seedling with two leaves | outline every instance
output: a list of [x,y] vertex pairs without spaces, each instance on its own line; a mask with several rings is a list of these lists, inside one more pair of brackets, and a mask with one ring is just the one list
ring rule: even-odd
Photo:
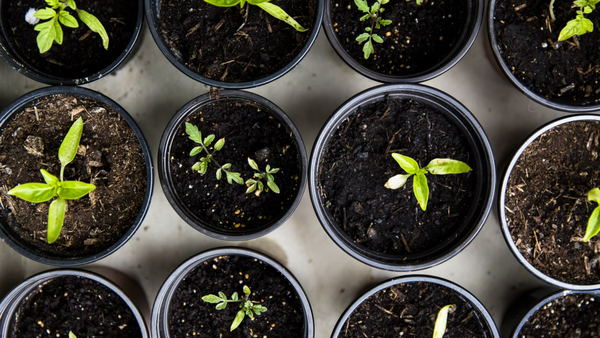
[[44,203],[58,196],[50,205],[48,215],[48,222],[47,241],[51,244],[57,240],[63,226],[67,205],[65,200],[75,200],[85,196],[96,188],[94,185],[78,181],[64,181],[64,171],[66,166],[74,160],[79,145],[83,130],[83,120],[80,118],[73,123],[65,137],[59,149],[58,156],[61,163],[60,179],[43,169],[40,170],[43,178],[46,183],[28,183],[20,185],[10,190],[7,194],[15,196],[32,203]]
[[443,338],[446,329],[447,323],[448,314],[450,310],[450,309],[454,307],[454,305],[447,305],[443,307],[442,307],[438,313],[436,320],[434,329],[433,338]]
[[54,41],[60,45],[63,43],[63,31],[61,24],[70,28],[78,28],[79,24],[74,16],[68,10],[69,8],[77,13],[78,18],[92,31],[99,34],[102,39],[103,47],[108,50],[109,44],[109,37],[103,25],[95,16],[84,10],[78,9],[74,0],[45,0],[49,7],[42,9],[36,11],[34,15],[36,18],[47,21],[37,24],[34,29],[39,32],[37,39],[37,43],[40,53],[44,53],[51,49]]
[[291,26],[295,29],[300,32],[305,32],[308,30],[304,28],[281,8],[269,2],[272,0],[203,0],[206,2],[215,6],[222,7],[231,7],[235,6],[239,4],[242,9],[247,1],[249,5],[256,5],[275,18],[285,22]]
[[266,179],[267,186],[274,192],[278,194],[280,193],[280,189],[275,183],[273,174],[279,172],[280,168],[273,168],[269,165],[266,166],[265,171],[261,171],[258,166],[256,162],[250,158],[248,158],[248,162],[251,168],[256,171],[253,179],[249,179],[245,182],[248,187],[246,194],[254,192],[258,197],[264,190],[264,184],[262,180]]
[[[573,37],[574,36],[579,36],[593,31],[594,26],[592,21],[584,17],[584,14],[588,14],[592,13],[596,6],[596,5],[600,0],[577,0],[573,2],[575,6],[580,8],[577,12],[576,18],[568,22],[559,34],[558,41],[563,41]],[[554,0],[552,0],[550,6],[550,13],[553,22],[555,20],[553,10],[553,6]]]
[[368,59],[371,54],[374,53],[373,41],[377,43],[383,43],[383,38],[372,31],[375,29],[379,29],[383,26],[391,25],[392,21],[383,19],[381,16],[385,9],[380,6],[387,4],[390,0],[377,0],[370,8],[366,0],[354,0],[355,3],[359,10],[365,13],[360,19],[360,21],[364,21],[369,20],[371,24],[370,27],[365,27],[365,33],[360,34],[356,39],[359,43],[365,42],[363,48],[364,58]]
[[263,313],[267,311],[267,308],[252,301],[249,298],[251,294],[251,290],[248,286],[244,286],[243,289],[244,296],[240,299],[237,292],[233,293],[230,300],[228,299],[225,293],[221,292],[217,293],[220,295],[212,295],[212,294],[202,297],[202,300],[208,303],[217,304],[215,309],[220,310],[225,309],[228,303],[240,303],[239,305],[240,309],[234,319],[230,328],[230,331],[235,330],[242,322],[246,315],[247,317],[253,318],[255,314],[259,316]]
[[459,174],[468,172],[472,170],[466,163],[457,160],[449,159],[433,159],[425,168],[420,168],[418,163],[412,158],[393,152],[392,156],[407,173],[403,175],[399,174],[389,179],[384,186],[389,189],[397,189],[403,186],[410,177],[414,175],[413,182],[413,191],[417,200],[423,211],[427,210],[426,209],[429,197],[429,189],[427,181],[426,174],[440,175],[453,174]]

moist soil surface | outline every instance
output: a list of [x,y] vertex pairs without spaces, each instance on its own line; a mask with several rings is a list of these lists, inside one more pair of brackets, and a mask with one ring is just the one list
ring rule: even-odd
[[[461,34],[465,29],[464,25],[467,19],[469,9],[468,0],[451,1],[445,0],[424,0],[421,5],[417,5],[415,1],[391,1],[381,7],[386,10],[380,15],[383,19],[393,21],[390,25],[381,27],[381,29],[374,28],[373,32],[383,38],[383,43],[373,43],[375,52],[365,61],[363,50],[363,45],[356,41],[356,37],[365,32],[365,28],[371,27],[371,21],[359,21],[364,14],[359,10],[353,0],[331,0],[331,21],[338,40],[346,52],[355,60],[369,69],[382,74],[397,76],[407,76],[426,71],[448,56],[455,47]],[[367,1],[371,6],[374,1]]]
[[419,207],[413,192],[413,177],[409,178],[404,186],[394,191],[383,187],[389,178],[405,172],[392,157],[393,152],[414,158],[422,168],[435,158],[450,158],[468,163],[476,172],[470,148],[462,132],[446,117],[434,108],[418,101],[388,97],[383,100],[360,107],[336,129],[324,150],[319,169],[319,189],[325,205],[337,226],[347,233],[354,241],[378,253],[401,255],[415,254],[438,246],[461,232],[468,221],[467,214],[474,207],[476,180],[473,172],[454,175],[427,175],[430,194],[426,212]]
[[138,14],[138,0],[76,0],[78,9],[82,9],[96,16],[104,26],[109,36],[109,49],[105,50],[100,36],[89,29],[78,17],[75,11],[67,10],[78,20],[79,28],[71,28],[62,26],[64,39],[62,45],[55,43],[47,53],[40,54],[36,40],[38,32],[34,30],[34,26],[25,21],[25,15],[30,8],[42,9],[47,7],[47,3],[43,0],[10,0],[2,2],[2,19],[6,23],[3,28],[9,43],[26,64],[37,71],[52,77],[69,78],[81,78],[89,76],[103,69],[119,58],[120,54],[125,50],[135,32]]
[[[3,224],[8,223],[9,230],[35,249],[53,257],[76,258],[97,254],[118,241],[133,224],[141,210],[146,190],[146,165],[138,139],[125,120],[109,106],[86,97],[75,97],[61,94],[44,97],[21,110],[4,128],[0,137],[0,187],[2,188],[0,218]],[[61,165],[57,155],[60,146],[73,121],[79,117],[83,118],[84,128],[78,153],[73,162],[66,166],[64,180],[79,181],[95,184],[96,190],[77,200],[69,200],[63,228],[58,240],[52,244],[47,244],[47,225],[49,202],[34,204],[6,194],[8,190],[20,184],[37,182],[44,183],[39,169],[44,169],[59,178]]]
[[597,204],[587,201],[587,192],[600,184],[600,173],[598,166],[598,153],[600,149],[600,122],[571,122],[559,126],[543,134],[531,143],[516,162],[508,182],[505,207],[506,219],[512,238],[523,257],[541,272],[555,279],[574,284],[592,284],[600,282],[600,238],[596,236],[586,243],[582,239],[585,234],[588,219]]
[[[497,34],[497,41],[500,54],[513,74],[522,84],[533,92],[547,99],[564,101],[580,104],[596,102],[600,96],[600,47],[597,42],[600,38],[600,29],[577,37],[579,48],[572,38],[562,42],[557,42],[559,34],[567,22],[575,18],[578,8],[571,8],[573,2],[569,0],[555,0],[554,5],[555,22],[550,22],[548,1],[499,0],[494,11],[494,24]],[[600,20],[600,10],[584,15],[597,26]]]
[[161,3],[157,29],[173,55],[193,71],[209,79],[228,82],[243,82],[255,80],[272,74],[281,69],[296,57],[308,41],[315,24],[319,1],[315,0],[298,1],[294,0],[277,0],[271,2],[284,10],[308,31],[300,33],[286,23],[273,17],[257,6],[248,4],[242,9],[237,5],[233,7],[218,7],[201,0],[157,0]]
[[447,305],[454,305],[448,316],[447,329],[444,338],[487,338],[492,336],[482,314],[466,299],[454,290],[437,284],[424,282],[412,282],[392,286],[373,295],[357,307],[347,320],[337,338],[391,337],[432,338],[437,315],[441,308]]
[[[303,307],[297,292],[285,276],[269,265],[260,260],[246,256],[221,256],[201,263],[195,268],[179,283],[171,301],[169,312],[170,335],[174,338],[196,337],[203,338],[221,337],[226,338],[244,338],[259,337],[282,338],[297,338],[304,337],[304,316]],[[239,309],[239,303],[229,303],[224,310],[216,310],[215,305],[204,302],[201,297],[211,294],[216,295],[223,291],[229,300],[235,291],[243,299],[243,286],[248,286],[251,291],[249,300],[266,307],[267,311],[251,319],[246,316],[238,328],[230,332],[231,325]]]
[[[188,211],[212,226],[237,232],[244,232],[265,226],[278,219],[289,210],[299,191],[301,165],[297,145],[288,127],[276,115],[249,102],[235,99],[223,99],[202,106],[185,121],[197,126],[204,138],[213,133],[216,138],[209,149],[212,153],[214,144],[221,138],[225,138],[225,146],[219,151],[214,153],[214,161],[209,164],[207,173],[203,175],[192,168],[206,153],[190,156],[190,151],[198,145],[185,133],[185,124],[182,123],[175,135],[170,152],[170,170],[175,190]],[[247,186],[234,183],[228,185],[224,172],[221,179],[217,181],[216,172],[220,165],[231,164],[229,171],[240,173],[244,181],[253,177],[255,172],[248,164],[247,158],[255,160],[262,172],[268,165],[281,170],[273,175],[280,190],[280,195],[268,189],[264,180],[265,191],[258,196],[254,193],[246,194]]]
[[558,298],[546,304],[532,315],[525,324],[518,335],[519,337],[576,338],[582,337],[593,338],[600,337],[600,321],[598,316],[600,312],[600,303],[597,296],[584,294],[576,294]]
[[71,331],[78,337],[117,338],[135,338],[142,337],[141,330],[133,313],[129,307],[119,296],[105,286],[95,281],[82,277],[62,276],[41,284],[26,298],[20,304],[11,323],[10,338],[67,337]]

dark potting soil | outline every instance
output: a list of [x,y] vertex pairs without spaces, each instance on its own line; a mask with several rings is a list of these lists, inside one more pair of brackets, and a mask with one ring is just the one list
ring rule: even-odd
[[589,217],[597,204],[587,201],[587,192],[597,186],[600,181],[600,172],[598,162],[598,153],[600,149],[600,122],[571,122],[559,126],[543,134],[531,143],[516,162],[508,182],[505,207],[507,222],[512,238],[523,257],[537,269],[546,275],[565,282],[577,284],[591,284],[600,282],[600,268],[599,264],[600,238],[596,236],[586,243],[582,241]]
[[128,45],[135,31],[138,14],[138,0],[76,0],[77,7],[95,15],[104,26],[109,36],[109,49],[105,50],[100,36],[92,31],[79,19],[74,11],[68,10],[78,21],[80,27],[75,29],[62,26],[64,38],[62,45],[55,43],[47,53],[40,54],[36,40],[38,32],[34,30],[34,26],[25,21],[25,15],[30,8],[42,9],[47,7],[47,3],[43,0],[10,0],[2,2],[2,19],[4,23],[4,32],[9,42],[26,64],[39,71],[50,76],[66,78],[82,78],[93,74],[108,66],[118,58]]
[[[169,328],[171,337],[176,338],[194,337],[205,338],[221,337],[226,338],[248,338],[255,337],[288,338],[304,337],[304,310],[297,292],[285,276],[269,265],[260,260],[246,256],[223,256],[202,262],[195,268],[179,283],[171,301],[169,312]],[[246,317],[238,328],[230,332],[230,327],[239,309],[238,303],[229,303],[224,310],[216,310],[215,305],[204,302],[201,298],[206,295],[224,292],[230,300],[235,291],[242,297],[244,284],[252,291],[249,300],[266,307],[267,311],[253,319]]]
[[560,297],[546,304],[532,315],[525,324],[519,333],[519,337],[575,338],[579,337],[594,338],[600,337],[600,322],[599,318],[600,310],[600,303],[595,295],[579,294]]
[[[600,97],[600,63],[600,48],[597,43],[600,38],[600,30],[596,29],[577,38],[580,47],[577,47],[573,39],[562,42],[557,42],[559,34],[566,23],[576,17],[576,8],[571,8],[573,2],[569,0],[556,0],[554,6],[555,22],[550,23],[549,1],[499,0],[494,11],[494,26],[497,32],[498,46],[501,56],[517,79],[525,86],[535,93],[547,99],[559,99],[579,103],[595,103]],[[599,10],[585,16],[598,26],[600,17]]]
[[[5,126],[0,137],[0,201],[2,205],[0,212],[2,223],[8,222],[10,230],[36,249],[53,256],[69,258],[87,256],[99,253],[119,240],[132,225],[140,212],[146,191],[146,165],[138,139],[125,120],[109,106],[86,97],[75,97],[61,94],[44,97],[23,109]],[[67,201],[67,210],[61,235],[55,243],[47,244],[47,225],[49,202],[37,204],[27,202],[16,197],[7,195],[6,191],[20,184],[36,182],[43,183],[40,168],[58,177],[61,165],[57,155],[60,146],[73,121],[80,116],[84,121],[84,128],[78,153],[73,162],[66,166],[64,180],[78,180],[96,185],[96,190],[77,200]]]
[[392,286],[373,295],[357,307],[347,320],[337,338],[392,337],[431,338],[439,310],[446,305],[454,305],[448,316],[447,323],[447,328],[444,338],[487,338],[492,336],[482,314],[467,300],[454,290],[437,284],[424,282],[412,282]]
[[179,128],[175,136],[170,150],[171,162],[170,168],[175,190],[188,210],[204,221],[215,227],[243,232],[264,226],[277,219],[290,208],[299,191],[301,165],[297,145],[288,127],[274,114],[246,101],[223,99],[203,106],[190,115],[186,121],[198,127],[204,138],[212,133],[216,136],[213,146],[220,138],[225,138],[225,144],[221,151],[215,152],[214,157],[219,164],[232,163],[229,171],[240,173],[244,181],[253,177],[255,172],[248,164],[249,157],[255,160],[262,171],[268,165],[281,170],[273,176],[280,190],[280,195],[270,191],[265,191],[258,196],[254,193],[246,194],[247,185],[228,184],[224,174],[220,181],[216,179],[216,172],[219,167],[214,161],[209,164],[208,172],[204,175],[192,169],[193,165],[207,154],[203,153],[192,157],[189,152],[197,145],[186,135],[184,122]]
[[[353,0],[331,0],[331,21],[338,39],[346,52],[355,60],[369,69],[382,74],[401,76],[416,74],[424,71],[436,65],[452,52],[465,29],[464,25],[468,17],[469,5],[469,0],[452,1],[442,0],[424,0],[421,5],[417,5],[415,1],[391,1],[381,7],[385,9],[381,16],[384,20],[393,20],[391,25],[373,29],[373,32],[383,38],[383,43],[373,43],[375,52],[365,61],[362,44],[356,41],[356,37],[365,32],[365,28],[371,26],[371,22],[358,20],[365,14],[358,9]],[[369,6],[375,2],[368,0]]]
[[318,7],[318,0],[297,1],[293,0],[278,0],[271,2],[280,7],[308,31],[300,33],[286,23],[273,17],[257,6],[248,4],[242,9],[238,6],[225,8],[211,5],[202,0],[159,0],[161,3],[159,20],[157,29],[173,55],[193,71],[207,78],[220,81],[233,82],[242,82],[255,80],[270,75],[281,69],[296,57],[308,41],[315,24]]
[[336,129],[324,151],[319,168],[319,189],[325,205],[336,224],[356,242],[378,253],[405,255],[419,253],[436,247],[462,231],[467,221],[467,214],[474,206],[476,182],[473,172],[455,175],[427,175],[430,193],[427,211],[422,211],[414,196],[412,176],[401,189],[391,190],[383,187],[389,178],[405,172],[392,157],[391,153],[400,153],[415,159],[422,168],[435,158],[450,158],[468,163],[475,172],[480,169],[473,166],[471,150],[464,135],[448,118],[434,108],[418,101],[388,97],[383,100],[360,107]]
[[129,307],[119,296],[105,286],[95,281],[82,277],[64,276],[55,278],[41,284],[26,298],[20,304],[11,323],[10,338],[67,337],[71,330],[78,337],[117,338],[133,338],[142,337],[141,330],[133,313]]

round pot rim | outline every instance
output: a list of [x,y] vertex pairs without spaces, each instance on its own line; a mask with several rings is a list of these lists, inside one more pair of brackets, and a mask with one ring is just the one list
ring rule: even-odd
[[[185,222],[198,231],[206,235],[217,239],[229,241],[242,241],[255,239],[263,236],[277,229],[287,221],[295,211],[300,203],[304,193],[307,179],[308,163],[306,149],[300,133],[293,122],[282,109],[266,98],[254,93],[238,90],[222,90],[217,98],[213,97],[208,93],[198,96],[187,103],[171,118],[162,135],[159,147],[158,174],[163,192],[172,207]],[[234,232],[222,231],[204,221],[198,222],[194,218],[200,218],[188,212],[187,208],[180,204],[177,192],[172,186],[172,177],[169,173],[170,159],[170,149],[172,145],[175,133],[188,116],[195,113],[200,106],[219,100],[228,100],[230,99],[240,99],[256,103],[269,109],[271,113],[279,118],[281,122],[286,124],[292,133],[297,146],[300,167],[300,181],[296,196],[290,207],[281,218],[267,226],[263,226],[261,230],[235,234]]]
[[[308,173],[309,191],[313,208],[320,223],[331,239],[346,253],[365,264],[380,269],[401,272],[410,272],[429,268],[441,264],[454,257],[470,244],[482,229],[488,217],[492,207],[496,188],[496,166],[491,145],[482,127],[472,113],[459,101],[446,93],[434,88],[419,84],[384,84],[358,93],[341,105],[329,118],[321,129],[313,146]],[[489,168],[489,185],[487,194],[482,193],[484,201],[478,209],[482,210],[480,219],[472,221],[474,225],[471,231],[465,235],[465,239],[447,252],[435,258],[412,264],[392,263],[364,255],[350,245],[333,230],[336,225],[329,222],[324,209],[320,202],[320,195],[317,190],[318,177],[317,176],[322,150],[328,143],[328,134],[337,127],[341,116],[345,116],[359,106],[368,99],[385,94],[386,93],[408,93],[415,97],[420,97],[423,93],[432,96],[453,107],[453,115],[459,115],[465,118],[476,133],[476,140],[482,148],[481,161],[484,166]],[[474,154],[480,154],[474,149]]]
[[217,88],[232,89],[246,89],[258,87],[274,81],[285,75],[300,63],[308,53],[314,44],[318,36],[323,16],[325,0],[317,0],[318,4],[317,14],[311,34],[304,46],[292,60],[274,73],[264,76],[255,80],[240,82],[229,82],[211,79],[201,75],[187,67],[170,52],[170,48],[166,45],[156,27],[158,15],[154,15],[156,7],[151,4],[155,1],[163,1],[161,0],[144,0],[145,5],[146,17],[151,34],[156,44],[162,53],[169,61],[176,68],[190,78],[206,85]]
[[[51,85],[81,85],[93,82],[102,78],[112,72],[125,62],[128,57],[133,51],[138,41],[144,26],[144,0],[138,0],[138,10],[134,32],[126,47],[116,59],[107,66],[100,70],[88,76],[77,78],[64,78],[47,75],[40,72],[13,58],[7,47],[0,43],[0,57],[6,61],[11,67],[20,73],[35,81]],[[4,35],[0,27],[0,34]]]
[[59,94],[68,94],[78,96],[84,96],[101,102],[109,106],[113,109],[125,120],[136,136],[142,151],[146,167],[146,189],[143,203],[135,221],[120,239],[109,247],[98,253],[88,256],[75,259],[55,257],[51,258],[47,256],[39,254],[39,251],[34,251],[21,244],[21,241],[11,235],[0,225],[0,238],[14,250],[25,257],[44,264],[62,267],[73,267],[92,263],[102,259],[110,255],[119,249],[133,237],[143,221],[149,209],[153,193],[154,180],[153,171],[153,164],[149,146],[141,130],[128,112],[117,103],[108,97],[98,92],[86,88],[70,86],[53,86],[35,90],[24,95],[14,101],[0,113],[0,131],[7,121],[13,117],[16,111],[37,99],[48,96]]
[[430,80],[445,73],[457,64],[467,53],[474,43],[479,33],[483,21],[485,5],[485,0],[469,0],[476,7],[476,13],[473,17],[472,22],[468,22],[466,34],[460,41],[466,41],[462,48],[453,50],[448,56],[456,53],[454,57],[450,58],[447,57],[432,67],[413,75],[406,75],[402,76],[385,74],[374,71],[364,66],[358,62],[347,53],[337,38],[333,30],[331,19],[331,0],[325,0],[325,7],[323,19],[323,29],[327,37],[330,44],[337,54],[347,65],[360,74],[374,81],[382,83],[418,83]]
[[259,259],[272,267],[284,276],[290,283],[298,294],[299,299],[302,302],[305,322],[305,338],[314,338],[315,334],[315,326],[314,317],[309,299],[301,285],[294,275],[281,263],[267,255],[254,250],[235,247],[221,247],[203,251],[191,257],[178,266],[168,277],[161,286],[158,292],[152,309],[150,334],[152,338],[168,338],[168,336],[163,337],[161,328],[168,332],[168,320],[161,326],[162,316],[168,313],[173,293],[181,281],[187,274],[201,263],[215,257],[222,256],[233,256],[237,255],[246,256]]
[[573,105],[549,100],[534,92],[521,83],[512,73],[500,53],[498,45],[496,30],[494,26],[494,13],[497,1],[498,0],[491,0],[489,4],[487,19],[488,39],[495,59],[505,77],[522,93],[535,102],[549,108],[570,113],[581,113],[592,112],[600,110],[600,103]]
[[504,173],[498,193],[498,213],[503,236],[507,245],[512,253],[522,266],[539,279],[547,283],[563,289],[567,289],[579,291],[594,290],[600,288],[600,282],[593,284],[585,285],[573,284],[559,280],[544,274],[527,261],[516,246],[512,238],[506,219],[507,215],[505,210],[506,194],[509,179],[515,165],[525,149],[542,134],[563,124],[580,121],[600,121],[600,116],[587,114],[577,114],[558,118],[545,124],[537,129],[525,140],[512,157]]
[[446,279],[434,276],[424,275],[407,275],[409,276],[395,277],[378,284],[360,296],[348,306],[338,320],[332,332],[331,338],[338,338],[343,328],[344,324],[356,309],[360,305],[369,298],[375,294],[394,285],[417,282],[425,282],[440,285],[448,288],[458,293],[469,301],[472,306],[479,311],[489,328],[492,337],[499,338],[500,336],[497,326],[488,310],[476,297],[463,287],[453,282]]
[[[49,280],[60,277],[69,276],[81,277],[89,279],[99,283],[106,287],[119,296],[130,309],[136,319],[142,334],[142,338],[150,338],[144,318],[139,309],[122,289],[109,279],[96,273],[79,269],[54,269],[38,273],[26,279],[11,290],[0,304],[0,324],[2,324],[2,319],[5,313],[13,313],[15,309],[19,306],[21,300],[27,296],[40,282]],[[8,329],[7,325],[0,333],[4,334]],[[13,303],[14,299],[19,301]]]

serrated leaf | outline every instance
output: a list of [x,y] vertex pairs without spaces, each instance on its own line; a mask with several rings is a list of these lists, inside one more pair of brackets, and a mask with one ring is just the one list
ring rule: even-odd
[[226,172],[228,184],[232,184],[232,182],[235,182],[239,184],[243,184],[244,182],[239,173],[230,172]]
[[251,291],[249,287],[245,285],[243,288],[243,290],[244,294],[249,295],[251,294]]
[[62,142],[62,143],[59,149],[58,156],[62,166],[65,166],[72,162],[76,155],[79,145],[83,130],[83,120],[80,116],[73,124],[70,128]]
[[572,20],[568,22],[559,34],[558,41],[563,41],[568,39],[576,35],[582,35],[588,32],[593,31],[593,23],[588,19],[581,17]]
[[368,59],[371,54],[374,53],[374,49],[371,40],[369,40],[364,44],[363,48],[364,58],[367,59]]
[[434,159],[424,168],[432,174],[437,175],[455,174],[459,174],[468,172],[472,170],[469,165],[461,161],[446,158],[444,159]]
[[422,173],[418,173],[413,179],[413,190],[416,198],[419,204],[423,211],[425,211],[427,206],[429,194],[429,190],[426,176]]
[[66,202],[63,198],[58,198],[51,203],[49,208],[48,219],[48,223],[47,240],[50,245],[57,240],[59,236],[63,226],[66,209]]
[[[371,16],[371,14],[367,14],[363,15],[360,19],[360,21],[364,21],[370,18]],[[367,27],[365,30],[369,32],[370,32],[370,27]]]
[[195,143],[202,144],[203,140],[202,139],[202,135],[201,133],[195,125],[186,122],[185,125],[186,126],[185,130],[191,140],[195,142]]
[[444,335],[446,330],[448,313],[450,309],[451,308],[455,306],[453,305],[445,305],[439,312],[437,316],[434,329],[433,338],[443,338]]
[[35,17],[42,20],[47,20],[53,18],[57,15],[56,11],[51,8],[45,8],[43,9],[37,10],[34,15],[34,17]]
[[252,159],[248,157],[247,161],[248,161],[249,166],[253,169],[257,171],[260,171],[258,166],[256,162]]
[[203,150],[203,149],[200,145],[199,147],[195,147],[191,150],[190,155],[190,156],[194,156],[202,152]]
[[383,43],[383,39],[378,35],[377,34],[373,34],[372,37],[373,40],[378,43]]
[[394,176],[387,181],[385,185],[385,188],[394,190],[404,186],[407,181],[413,174],[399,175],[401,174]]
[[57,187],[59,182],[59,179],[55,176],[43,169],[40,170],[40,171],[42,175],[45,182],[52,187]]
[[597,235],[600,231],[600,206],[595,208],[592,214],[588,220],[588,222],[585,235],[583,239],[586,243],[587,242],[592,238]]
[[94,185],[82,182],[76,181],[65,181],[59,183],[59,187],[57,192],[59,197],[68,200],[73,200],[78,199],[85,196],[90,192],[96,189]]
[[49,21],[37,24],[34,28],[34,30],[39,31],[36,41],[40,52],[42,54],[46,52],[51,49],[52,45],[56,38],[57,33],[55,27],[56,17],[55,17]]
[[216,310],[221,310],[225,308],[226,308],[227,304],[227,302],[222,302],[216,305]]
[[48,201],[54,197],[56,193],[56,188],[50,185],[42,183],[26,183],[13,188],[7,193],[10,195],[15,196],[24,200],[28,202],[35,203],[40,203]]
[[418,163],[413,159],[407,156],[402,155],[397,153],[393,153],[392,156],[400,166],[405,171],[410,174],[416,174],[420,168],[419,167]]
[[67,27],[73,28],[77,28],[80,26],[79,25],[76,19],[71,14],[66,11],[60,11],[59,14],[59,19],[60,23],[61,23]]
[[243,320],[245,316],[245,313],[244,309],[240,309],[242,310],[239,310],[235,317],[230,329],[230,331],[232,331],[236,329],[240,325]]
[[370,35],[369,33],[363,33],[359,35],[356,39],[356,41],[361,42],[363,42],[369,39]]
[[76,11],[81,21],[88,26],[88,28],[94,32],[99,34],[102,39],[104,49],[108,49],[109,45],[109,36],[101,22],[93,15],[83,10],[77,9]]
[[369,11],[369,7],[366,0],[354,0],[355,3],[358,9],[363,12],[368,13]]
[[270,189],[274,192],[278,194],[280,193],[280,189],[279,188],[275,183],[274,181],[268,181],[267,184]]
[[223,299],[215,295],[210,294],[210,295],[203,296],[202,299],[205,302],[215,304],[222,302]]
[[295,29],[300,32],[305,32],[309,29],[305,29],[282,9],[278,6],[268,2],[262,2],[264,3],[255,4],[258,6],[267,12],[267,13],[276,18],[287,23]]
[[223,147],[225,143],[225,139],[223,138],[222,138],[218,140],[215,145],[214,148],[216,151],[220,151]]
[[380,7],[380,6],[379,2],[375,2],[371,7],[370,12],[372,14],[376,14]]
[[204,139],[204,145],[205,147],[209,147],[212,142],[214,141],[215,137],[215,136],[216,135],[212,134],[208,136]]

